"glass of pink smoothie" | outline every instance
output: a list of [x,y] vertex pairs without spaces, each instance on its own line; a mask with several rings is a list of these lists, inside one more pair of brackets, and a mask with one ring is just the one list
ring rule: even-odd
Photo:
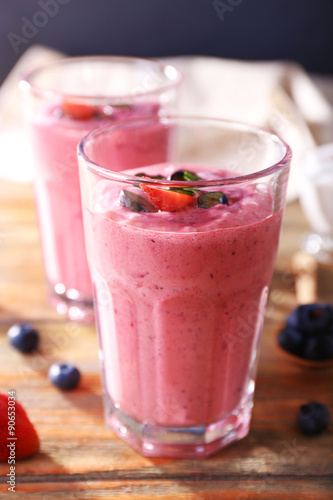
[[174,111],[178,86],[181,81],[181,75],[173,66],[156,61],[127,57],[105,56],[89,56],[73,58],[63,58],[34,70],[22,79],[19,87],[28,94],[29,124],[36,166],[34,184],[47,286],[51,302],[59,312],[66,314],[72,319],[90,321],[93,317],[93,309],[91,280],[85,252],[78,168],[76,152],[77,143],[91,130],[105,123],[115,123],[121,120],[146,115],[160,115]]
[[[79,145],[78,150],[87,255],[92,275],[104,389],[106,422],[121,437],[141,453],[148,456],[204,457],[247,435],[250,423],[260,342],[267,296],[277,251],[291,155],[289,147],[274,134],[248,125],[215,119],[170,116],[133,119],[91,132]],[[161,160],[151,157],[151,149],[160,151]],[[136,163],[139,150],[141,166]]]

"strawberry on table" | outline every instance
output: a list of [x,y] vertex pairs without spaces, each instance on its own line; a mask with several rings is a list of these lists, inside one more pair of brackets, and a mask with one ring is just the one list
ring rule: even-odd
[[174,190],[178,188],[164,189],[158,188],[150,184],[141,184],[140,186],[147,195],[151,203],[155,205],[158,210],[171,212],[180,210],[184,208],[193,204],[195,200],[193,193],[185,194],[183,188],[182,192]]
[[[38,435],[33,425],[29,419],[22,405],[15,400],[10,398],[8,394],[0,394],[0,462],[7,462],[10,455],[10,448],[7,444],[15,443],[15,460],[26,458],[36,453],[39,449],[40,444]],[[15,401],[15,405],[12,406],[7,403],[10,401]]]

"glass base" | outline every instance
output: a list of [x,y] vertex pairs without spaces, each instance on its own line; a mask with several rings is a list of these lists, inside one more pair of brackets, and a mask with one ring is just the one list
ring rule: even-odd
[[326,264],[333,264],[333,236],[329,235],[320,235],[316,233],[307,233],[304,237],[302,241],[301,246],[302,250],[311,255],[319,262]]
[[226,417],[209,425],[202,425],[190,427],[165,427],[149,422],[138,422],[123,411],[107,397],[105,401],[105,416],[107,426],[132,447],[142,455],[152,457],[197,458],[205,458],[226,446],[245,437],[248,433],[249,429],[253,404],[252,395],[249,395],[246,401]]
[[58,284],[54,286],[50,285],[48,286],[50,302],[52,306],[56,309],[59,314],[64,315],[71,320],[89,323],[93,323],[95,319],[94,313],[93,302],[92,300],[84,298],[76,289],[68,289],[62,284]]

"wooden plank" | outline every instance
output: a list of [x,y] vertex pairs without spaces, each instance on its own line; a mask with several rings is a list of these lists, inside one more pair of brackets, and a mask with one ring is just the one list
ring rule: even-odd
[[147,500],[155,497],[161,500],[172,500],[176,499],[189,500],[197,499],[210,500],[220,499],[237,500],[286,500],[297,500],[301,498],[305,500],[332,500],[332,482],[326,478],[319,479],[290,477],[273,479],[268,477],[258,479],[241,480],[225,478],[219,481],[214,480],[204,481],[183,480],[165,481],[153,481],[149,480],[144,482],[132,480],[120,481],[84,481],[48,483],[18,483],[16,494],[27,500],[32,500],[42,498],[53,500],[68,498],[75,499],[88,499],[93,500],[102,499],[125,498],[132,500]]
[[38,229],[33,199],[33,193],[31,185],[6,183],[2,181],[0,191],[0,318],[0,322],[12,322],[18,319],[59,320],[59,315],[49,306],[44,285],[44,276]]
[[[285,216],[278,258],[270,292],[262,345],[251,431],[248,437],[205,460],[154,459],[141,457],[104,426],[101,384],[99,374],[97,338],[94,326],[71,323],[62,318],[48,305],[43,283],[43,270],[31,186],[2,184],[0,203],[0,391],[5,392],[11,388],[16,389],[18,400],[24,405],[40,436],[42,450],[34,457],[17,463],[17,494],[28,498],[117,498],[121,496],[132,499],[161,498],[207,499],[226,498],[231,500],[256,499],[333,499],[333,428],[318,438],[307,438],[299,433],[295,424],[296,414],[299,405],[311,399],[318,399],[328,405],[333,416],[332,370],[309,370],[287,361],[277,346],[276,338],[287,314],[296,304],[291,266],[293,253],[298,249],[300,237],[307,225],[297,203],[288,204]],[[40,331],[41,344],[36,355],[21,355],[7,343],[6,332],[12,323],[19,320],[31,321]],[[52,386],[47,379],[47,372],[51,363],[60,360],[72,360],[80,369],[83,376],[79,389],[64,394]],[[332,281],[333,271],[321,266],[318,271],[318,299],[333,301]],[[9,465],[0,463],[1,492],[6,492],[5,480]]]

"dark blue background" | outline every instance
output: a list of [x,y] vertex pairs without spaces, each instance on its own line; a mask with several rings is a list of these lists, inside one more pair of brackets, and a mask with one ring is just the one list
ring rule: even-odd
[[[189,54],[206,55],[252,60],[287,59],[300,62],[309,72],[333,74],[333,0],[224,0],[233,10],[226,11],[222,22],[211,0],[0,0],[0,83],[27,47],[34,44],[44,44],[72,55],[89,54],[118,54],[157,57]],[[16,53],[7,36],[11,32],[22,37],[23,16],[32,21],[37,12],[42,10],[38,2],[62,2],[56,15],[48,17],[46,25],[37,29],[37,33],[25,43],[18,43]]]

